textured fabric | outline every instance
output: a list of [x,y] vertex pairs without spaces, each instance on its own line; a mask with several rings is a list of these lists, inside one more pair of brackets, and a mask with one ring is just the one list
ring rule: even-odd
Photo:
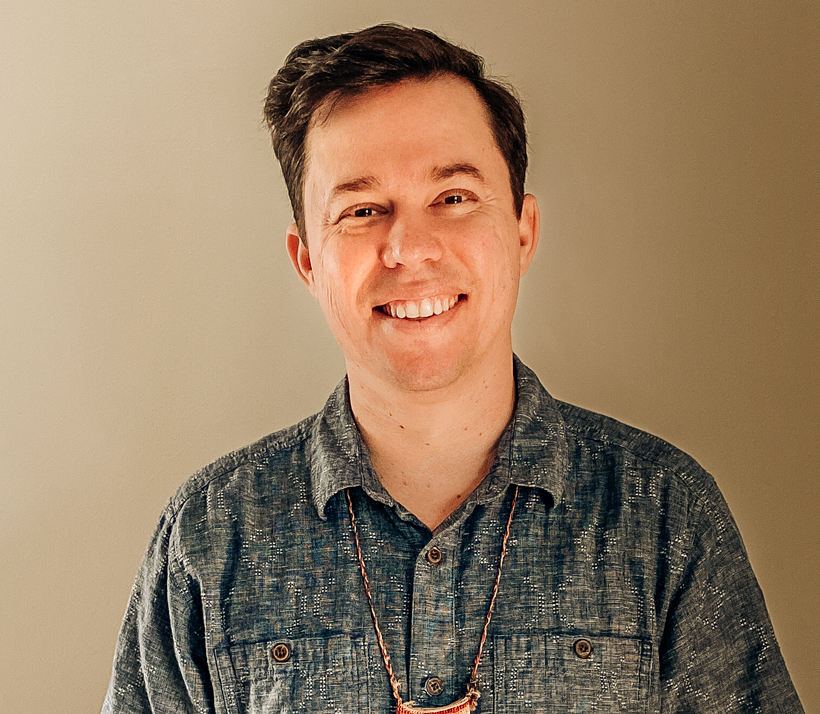
[[[404,699],[435,707],[462,698],[488,605],[513,483],[521,486],[497,603],[479,672],[481,713],[548,712],[801,712],[735,524],[713,480],[692,459],[661,440],[607,418],[551,399],[532,372],[516,360],[517,404],[490,473],[470,497],[433,533],[391,499],[376,477],[350,411],[344,381],[319,415],[220,460],[189,479],[165,509],[136,581],[121,632],[104,712],[285,712],[388,713],[395,708],[361,583],[343,489],[350,487],[377,613]],[[424,688],[431,676],[443,680],[443,693],[432,697]],[[426,557],[433,545],[444,555],[437,564]]]

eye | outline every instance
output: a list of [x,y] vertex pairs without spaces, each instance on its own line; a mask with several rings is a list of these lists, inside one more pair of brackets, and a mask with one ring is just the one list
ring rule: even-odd
[[366,221],[377,217],[384,212],[378,205],[370,204],[361,204],[348,207],[340,214],[337,220],[341,222],[354,221]]
[[435,203],[440,206],[462,206],[466,207],[477,200],[477,195],[468,190],[461,188],[447,190],[438,196]]

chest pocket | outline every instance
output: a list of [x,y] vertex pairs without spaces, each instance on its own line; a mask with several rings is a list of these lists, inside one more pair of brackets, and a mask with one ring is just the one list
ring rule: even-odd
[[572,714],[623,712],[637,713],[647,711],[648,678],[652,655],[651,644],[637,639],[564,634],[524,635],[502,635],[494,637],[493,674],[495,714],[517,714],[525,712]]
[[219,678],[218,687],[220,691],[215,693],[218,705],[221,692],[224,711],[234,714],[294,714],[298,712],[348,714],[352,712],[369,712],[365,642],[346,635],[325,638],[308,638],[280,640],[233,646],[215,653]]

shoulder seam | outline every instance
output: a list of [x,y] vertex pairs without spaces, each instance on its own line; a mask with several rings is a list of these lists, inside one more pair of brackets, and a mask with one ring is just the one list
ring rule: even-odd
[[682,482],[699,503],[708,495],[702,489],[695,488],[691,478],[687,477],[687,472],[700,471],[713,481],[712,475],[692,456],[662,438],[633,426],[628,425],[616,419],[564,402],[556,400],[560,409],[563,413],[567,408],[593,415],[616,424],[656,447],[666,450],[668,456],[678,455],[685,463],[679,464],[669,463],[668,457],[664,459],[662,455],[642,453],[635,449],[636,444],[632,444],[621,438],[609,438],[599,433],[592,433],[593,429],[583,430],[565,420],[565,428],[579,439],[617,448],[639,460],[652,465],[674,476]]
[[248,464],[257,463],[263,455],[268,456],[293,447],[308,439],[317,415],[313,415],[290,427],[270,434],[244,447],[226,454],[215,461],[199,469],[184,482],[170,499],[163,511],[170,519],[174,520],[187,501],[203,490],[215,480]]

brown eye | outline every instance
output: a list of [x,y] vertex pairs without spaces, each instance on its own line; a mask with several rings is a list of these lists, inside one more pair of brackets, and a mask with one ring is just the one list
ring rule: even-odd
[[459,204],[464,200],[462,195],[453,195],[447,196],[444,200],[445,204]]
[[355,209],[353,213],[354,217],[361,218],[368,218],[373,216],[373,209],[365,207],[366,208],[361,208]]

